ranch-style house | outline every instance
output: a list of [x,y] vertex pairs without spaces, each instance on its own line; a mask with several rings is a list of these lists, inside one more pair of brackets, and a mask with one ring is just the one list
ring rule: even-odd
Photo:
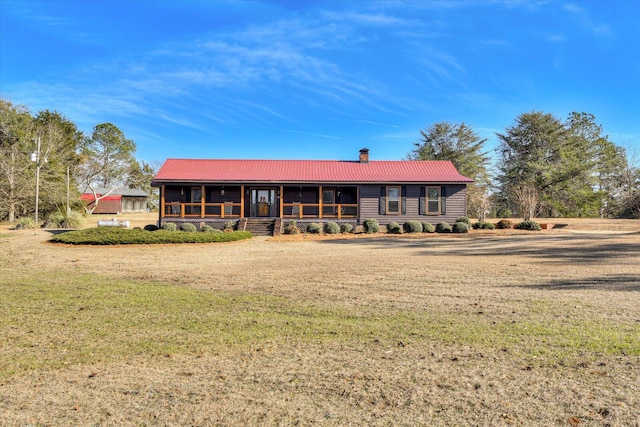
[[369,149],[363,148],[357,161],[293,160],[167,159],[153,180],[152,185],[160,189],[159,225],[169,222],[179,224],[189,222],[197,226],[204,223],[220,229],[229,221],[234,221],[238,228],[250,230],[259,235],[260,231],[277,234],[288,220],[294,220],[302,227],[311,222],[323,223],[329,221],[358,225],[370,218],[376,218],[382,226],[394,221],[401,224],[409,220],[435,223],[444,222],[453,223],[457,217],[466,215],[466,187],[472,180],[460,174],[450,161],[369,161]]

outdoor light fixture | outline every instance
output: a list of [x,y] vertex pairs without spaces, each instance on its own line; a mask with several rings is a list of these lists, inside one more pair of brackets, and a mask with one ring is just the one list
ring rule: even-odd
[[220,192],[220,193],[223,197],[225,194],[225,190],[223,185],[222,188]]

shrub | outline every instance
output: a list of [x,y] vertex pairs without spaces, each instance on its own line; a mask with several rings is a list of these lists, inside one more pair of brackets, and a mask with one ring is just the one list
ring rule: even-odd
[[366,233],[370,234],[377,233],[380,231],[378,220],[374,218],[369,218],[371,219],[366,219],[363,224]]
[[445,222],[441,222],[436,225],[435,231],[438,233],[450,233],[452,230],[451,226],[447,223]]
[[399,234],[401,233],[401,229],[400,225],[396,222],[390,222],[386,227],[387,232],[391,234]]
[[340,232],[340,227],[337,223],[333,222],[327,222],[326,224],[325,222],[323,229],[324,233],[331,234],[336,234]]
[[457,222],[453,225],[452,230],[452,232],[457,233],[468,233],[469,231],[469,227],[466,222]]
[[295,221],[290,221],[284,226],[283,233],[289,235],[295,235],[299,234],[300,230],[297,226]]
[[156,225],[152,224],[148,224],[144,226],[144,230],[149,231],[154,231],[158,230],[158,227]]
[[18,230],[21,229],[31,229],[36,228],[36,225],[34,219],[30,217],[22,217],[17,220],[14,229]]
[[469,229],[471,227],[471,223],[469,218],[467,216],[463,216],[461,217],[456,218],[455,222],[457,223],[460,222],[465,223]]
[[340,228],[341,233],[345,234],[350,233],[353,231],[353,225],[349,223],[345,223],[341,225]]
[[51,241],[57,243],[97,245],[151,244],[184,243],[201,243],[226,242],[252,238],[251,232],[240,231],[225,233],[178,233],[165,230],[161,230],[151,233],[145,230],[137,229],[127,229],[111,227],[98,227],[94,228],[84,229],[59,234],[52,237]]
[[494,224],[487,222],[477,222],[472,225],[473,229],[488,229],[492,230],[495,228]]
[[496,224],[497,229],[509,229],[513,227],[513,223],[509,220],[503,219]]
[[196,226],[194,224],[190,223],[184,223],[180,225],[180,230],[186,232],[196,232],[197,230]]
[[536,222],[531,220],[527,221],[524,221],[516,225],[514,228],[522,230],[539,231],[542,229],[540,225]]
[[230,231],[235,229],[236,225],[236,221],[231,220],[225,222],[223,228],[226,231]]
[[177,229],[177,225],[174,223],[169,222],[164,224],[160,227],[164,230],[171,231],[176,231]]
[[284,234],[293,235],[298,235],[300,231],[295,220],[290,220],[285,224],[284,231],[283,229]]
[[435,231],[435,227],[430,223],[424,222],[422,223],[423,231],[423,232],[428,233],[434,233]]
[[72,212],[68,215],[64,214],[61,212],[55,212],[50,214],[46,221],[44,222],[43,227],[48,228],[81,228],[83,224],[83,219],[82,215],[76,212]]
[[423,225],[418,221],[408,221],[403,224],[403,228],[404,232],[409,233],[421,233],[423,230]]
[[213,229],[213,227],[207,224],[202,224],[199,231],[202,232],[211,232]]
[[312,234],[319,234],[321,230],[320,224],[312,222],[307,225],[306,232]]

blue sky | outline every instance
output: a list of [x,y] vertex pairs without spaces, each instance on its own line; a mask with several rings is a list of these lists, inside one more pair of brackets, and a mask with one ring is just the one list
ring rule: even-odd
[[0,0],[0,97],[28,107],[34,113],[45,108],[59,111],[88,133],[97,123],[112,122],[137,143],[137,158],[158,163],[169,157],[285,159],[356,159],[360,148],[369,147],[372,160],[403,159],[418,140],[420,130],[440,121],[465,122],[488,140],[487,150],[497,147],[496,133],[512,125],[519,114],[535,110],[551,113],[564,120],[572,111],[593,113],[612,141],[640,155],[640,1],[392,1],[124,1],[26,1]]

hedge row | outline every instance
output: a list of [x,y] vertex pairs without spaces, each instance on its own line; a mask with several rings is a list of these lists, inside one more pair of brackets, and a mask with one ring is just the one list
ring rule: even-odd
[[240,231],[222,233],[208,232],[180,232],[165,230],[149,231],[142,229],[128,229],[104,227],[97,227],[63,233],[53,236],[51,242],[79,245],[115,245],[138,244],[195,243],[229,242],[251,238],[252,234],[250,232]]

